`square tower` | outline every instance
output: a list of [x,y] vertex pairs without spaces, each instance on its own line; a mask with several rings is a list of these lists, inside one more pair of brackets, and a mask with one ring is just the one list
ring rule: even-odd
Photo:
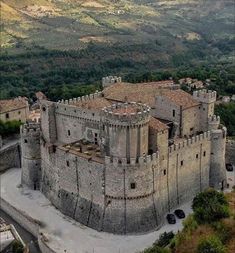
[[216,91],[207,90],[203,89],[204,90],[194,91],[193,94],[193,98],[202,104],[199,106],[200,120],[200,127],[201,131],[206,131],[208,130],[208,126],[209,120],[214,114],[214,105],[216,101],[216,97],[217,95]]

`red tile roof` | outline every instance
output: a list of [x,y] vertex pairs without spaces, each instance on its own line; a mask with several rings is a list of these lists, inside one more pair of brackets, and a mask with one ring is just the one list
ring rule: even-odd
[[146,104],[147,104],[152,107],[156,106],[155,105],[155,96],[159,93],[161,89],[168,89],[172,88],[174,84],[172,80],[155,82],[141,83],[134,84],[130,83],[117,83],[110,86],[104,89],[103,94],[104,92],[104,97],[110,100],[122,102],[140,102]]
[[17,97],[17,98],[6,100],[0,100],[0,113],[3,113],[19,109],[23,108],[28,106],[28,102],[27,98],[23,97]]
[[198,105],[199,105],[199,102],[194,99],[190,94],[182,90],[178,89],[179,90],[165,90],[161,92],[161,96],[165,96],[166,97],[171,101],[176,104],[180,106],[182,106],[183,109]]
[[149,126],[150,128],[160,131],[165,130],[169,128],[168,126],[157,119],[153,117],[150,118]]

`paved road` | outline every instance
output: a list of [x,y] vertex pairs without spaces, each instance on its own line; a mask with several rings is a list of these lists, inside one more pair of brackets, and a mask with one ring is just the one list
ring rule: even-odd
[[41,252],[38,245],[37,240],[33,235],[32,235],[16,222],[8,215],[3,211],[0,208],[0,217],[2,217],[7,223],[12,224],[14,225],[17,231],[20,235],[23,240],[29,247],[30,253],[41,253]]

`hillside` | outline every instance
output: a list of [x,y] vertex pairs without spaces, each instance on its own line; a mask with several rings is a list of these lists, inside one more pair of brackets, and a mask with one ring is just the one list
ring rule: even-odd
[[171,76],[178,78],[188,74],[201,78],[213,78],[216,82],[216,88],[223,93],[234,93],[235,88],[234,57],[234,0],[107,0],[1,0],[1,14],[2,26],[1,33],[2,55],[0,59],[1,74],[0,79],[2,87],[0,98],[22,95],[32,96],[34,92],[40,89],[53,99],[80,94],[79,85],[84,84],[99,84],[102,76],[112,74],[121,75],[125,80],[134,81],[165,79]]
[[143,44],[157,41],[157,45],[180,52],[188,47],[182,43],[189,41],[221,40],[232,36],[233,26],[233,12],[234,2],[231,0],[219,1],[221,0],[195,0],[159,1],[137,0],[133,1],[121,0],[91,0],[87,1],[79,0],[23,0],[19,1],[15,0],[2,0],[2,20],[4,24],[3,33],[5,35],[3,41],[4,47],[11,47],[23,42],[26,46],[36,45],[45,47],[51,49],[79,49],[89,42],[104,43],[110,44],[117,43],[128,44]]

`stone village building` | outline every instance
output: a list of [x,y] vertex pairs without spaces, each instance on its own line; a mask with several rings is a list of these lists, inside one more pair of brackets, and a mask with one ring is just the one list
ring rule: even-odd
[[0,100],[0,120],[4,121],[3,122],[15,120],[19,121],[24,122],[28,119],[29,111],[29,106],[27,98],[23,97],[17,97],[17,98],[5,100]]
[[34,189],[39,189],[60,211],[87,226],[100,231],[122,234],[146,232],[158,228],[163,224],[166,213],[185,202],[190,200],[199,192],[210,186],[220,189],[226,185],[225,176],[225,154],[226,128],[220,125],[220,118],[214,115],[214,106],[216,99],[216,92],[203,90],[195,91],[192,96],[181,90],[171,81],[156,82],[135,84],[125,83],[119,78],[108,77],[103,79],[104,90],[87,96],[54,102],[46,100],[41,100],[41,123],[26,123],[21,130],[22,162],[22,183]]

